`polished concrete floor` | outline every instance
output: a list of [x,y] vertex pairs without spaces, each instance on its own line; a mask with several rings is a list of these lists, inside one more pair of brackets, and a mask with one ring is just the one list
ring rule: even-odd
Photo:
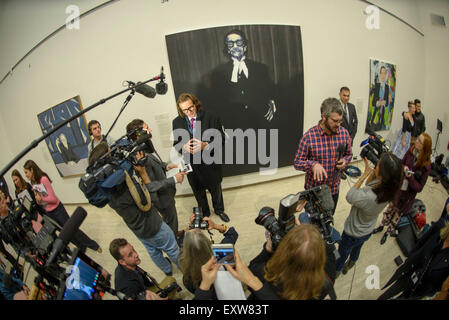
[[[236,244],[236,248],[246,264],[259,253],[265,240],[265,228],[253,222],[262,207],[269,206],[278,210],[279,200],[289,194],[294,194],[304,189],[304,175],[274,181],[225,190],[224,191],[225,210],[232,221],[226,225],[235,227],[239,234],[239,238]],[[347,300],[374,300],[382,293],[381,289],[396,269],[396,265],[393,259],[399,255],[406,260],[394,238],[389,238],[384,245],[380,245],[381,233],[372,236],[363,246],[360,257],[355,266],[346,275],[342,275],[336,280],[335,287],[338,299]],[[87,254],[112,274],[116,266],[116,262],[109,253],[108,247],[111,240],[118,237],[125,238],[131,243],[139,254],[142,261],[141,267],[148,272],[159,281],[163,279],[164,275],[154,264],[142,244],[128,228],[119,216],[108,206],[100,209],[90,205],[82,204],[88,213],[87,217],[80,228],[103,247],[103,253],[99,254],[88,249]],[[425,187],[417,197],[423,201],[427,208],[427,222],[434,221],[439,217],[448,194],[442,185],[434,183],[430,177]],[[340,197],[334,217],[334,226],[340,233],[343,229],[344,222],[349,213],[350,207],[345,198],[347,192],[356,179],[342,181],[340,188]],[[197,205],[193,196],[177,196],[176,201],[180,228],[187,228],[192,208]],[[182,273],[174,266],[174,276],[182,287]],[[213,231],[215,243],[221,241],[222,235],[217,231]],[[191,299],[192,295],[185,288],[182,292],[184,299]],[[65,205],[70,215],[75,209],[77,205]],[[378,271],[380,288],[376,288],[375,275]],[[217,215],[212,214],[211,218],[216,222],[223,223]],[[117,299],[107,293],[104,299]],[[32,271],[26,282],[32,281]],[[185,179],[184,184],[189,184]],[[379,224],[382,215],[378,219]]]

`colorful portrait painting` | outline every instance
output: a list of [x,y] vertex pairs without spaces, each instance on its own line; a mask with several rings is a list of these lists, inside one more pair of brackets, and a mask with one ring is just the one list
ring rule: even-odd
[[370,79],[369,100],[368,113],[366,126],[366,130],[379,131],[390,130],[394,109],[396,82],[396,65],[372,59],[370,61]]

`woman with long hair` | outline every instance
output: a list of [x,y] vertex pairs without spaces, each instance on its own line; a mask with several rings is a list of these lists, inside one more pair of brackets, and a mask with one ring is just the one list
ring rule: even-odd
[[[36,202],[35,195],[31,184],[25,181],[25,180],[17,169],[14,169],[11,174],[12,179],[15,186],[15,192],[16,198],[22,198],[27,196],[25,190],[26,190],[29,195],[29,200],[32,202]],[[37,213],[36,219],[32,219],[32,226],[35,233],[39,232],[42,226],[41,222],[42,220],[42,214]]]
[[[211,240],[203,233],[203,230],[197,228],[185,231],[181,234],[180,241],[182,245],[182,249],[179,258],[179,264],[183,273],[183,282],[185,287],[192,293],[197,289],[202,279],[201,266],[213,257],[212,246]],[[223,224],[216,224],[213,220],[208,217],[204,217],[203,220],[208,222],[208,230],[216,230],[223,234],[224,237],[221,243],[235,244],[238,238],[238,234],[234,227],[229,228]],[[191,223],[193,219],[193,215],[191,216]]]
[[[338,251],[340,255],[336,265],[337,277],[342,271],[345,275],[348,270],[354,266],[359,257],[362,246],[370,237],[375,227],[378,216],[385,208],[389,202],[393,200],[402,183],[403,177],[403,172],[401,160],[390,152],[382,154],[374,170],[369,167],[368,159],[364,158],[365,169],[362,175],[349,191],[346,196],[347,201],[352,205],[350,213],[344,224],[344,229]],[[366,179],[365,187],[361,187]]]
[[[37,204],[42,204],[49,217],[56,221],[62,228],[69,219],[69,216],[64,206],[60,200],[56,195],[51,185],[52,181],[46,173],[40,169],[38,165],[32,160],[27,160],[24,165],[24,172],[28,180],[33,184],[41,184],[46,188],[45,193],[34,192]],[[89,248],[100,253],[102,252],[102,250],[98,243],[88,237],[85,233],[78,229],[74,236],[73,243],[83,250]]]
[[397,232],[396,227],[399,221],[402,216],[408,214],[413,205],[416,195],[423,190],[429,176],[431,167],[432,139],[427,133],[423,133],[416,138],[414,143],[407,152],[402,160],[403,168],[405,174],[405,178],[399,192],[396,195],[393,201],[384,213],[380,227],[375,229],[373,233],[381,232],[386,225],[387,230],[380,241],[383,245],[389,235],[397,236]]
[[[270,236],[264,246],[262,252],[250,262],[249,268],[243,263],[236,250],[235,255],[235,266],[225,265],[226,269],[237,279],[244,283],[251,289],[252,293],[248,299],[267,300],[301,300],[322,299],[330,292],[329,287],[332,283],[335,271],[333,252],[329,252],[317,227],[311,224],[301,224],[293,227],[282,239],[274,252]],[[195,297],[207,298],[206,292],[215,279],[217,271],[212,261],[208,261],[202,268],[203,277],[200,287],[204,292],[197,291]]]
[[31,184],[25,181],[25,180],[17,169],[14,169],[11,174],[12,179],[15,186],[15,193],[16,197],[21,193],[26,190],[27,190],[31,198],[30,200],[35,200],[35,198],[33,190]]

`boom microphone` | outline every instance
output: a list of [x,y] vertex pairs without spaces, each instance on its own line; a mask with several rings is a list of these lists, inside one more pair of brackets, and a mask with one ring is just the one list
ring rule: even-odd
[[130,86],[138,86],[134,88],[137,92],[149,98],[154,98],[156,95],[156,90],[150,86],[146,84],[141,84],[141,82],[137,82],[137,84],[131,81],[127,81]]
[[168,89],[168,85],[164,82],[165,76],[165,75],[163,71],[163,66],[161,66],[161,70],[159,78],[160,78],[160,82],[156,84],[156,90],[157,94],[162,95],[166,94],[166,93]]
[[75,234],[79,229],[80,226],[86,217],[87,213],[83,208],[78,206],[75,211],[70,218],[64,225],[58,237],[55,241],[53,245],[52,250],[46,263],[46,267],[50,266],[61,252],[73,238]]

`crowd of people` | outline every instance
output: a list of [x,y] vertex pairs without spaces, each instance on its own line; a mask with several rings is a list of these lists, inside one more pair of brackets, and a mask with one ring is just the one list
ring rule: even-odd
[[[141,262],[139,255],[129,241],[120,237],[111,241],[108,252],[118,262],[114,273],[115,289],[132,298],[141,296],[148,300],[179,299],[175,292],[164,298],[157,293],[158,289],[176,281],[173,275],[175,267],[183,273],[183,286],[194,295],[194,299],[218,299],[217,284],[219,271],[226,271],[248,291],[247,299],[265,299],[300,300],[337,298],[333,287],[341,272],[345,274],[356,264],[363,246],[373,234],[388,228],[380,243],[384,244],[388,236],[397,235],[397,224],[401,217],[408,214],[417,194],[423,190],[430,172],[431,138],[425,131],[424,117],[421,112],[419,99],[409,103],[409,111],[403,114],[404,124],[392,151],[382,153],[373,169],[368,159],[364,158],[364,171],[346,195],[346,200],[351,206],[339,240],[333,244],[326,242],[316,225],[296,222],[275,248],[269,233],[261,252],[246,265],[234,247],[234,264],[218,264],[212,250],[212,241],[206,236],[205,231],[216,230],[224,236],[221,243],[234,245],[239,237],[237,228],[214,222],[205,192],[210,191],[214,213],[225,223],[231,222],[224,209],[221,164],[204,161],[204,155],[214,158],[226,141],[220,118],[206,110],[192,93],[183,93],[176,100],[178,115],[173,121],[174,148],[193,171],[185,172],[176,164],[164,162],[151,143],[152,135],[149,125],[142,119],[134,119],[125,127],[130,139],[136,141],[143,133],[148,136],[148,148],[137,153],[136,160],[129,172],[124,170],[124,183],[118,186],[108,204],[120,217],[143,245],[155,264],[166,276],[160,283],[139,266]],[[324,100],[320,108],[321,121],[302,135],[293,163],[295,169],[305,172],[305,190],[325,184],[329,186],[334,204],[332,215],[339,201],[341,174],[352,160],[352,147],[358,124],[355,107],[349,103],[350,89],[342,86],[339,93],[340,99],[330,98]],[[401,298],[413,299],[438,294],[438,298],[447,298],[449,269],[449,236],[448,199],[440,219],[421,237],[415,249],[386,285],[390,287],[378,299],[388,299],[401,294]],[[42,225],[42,215],[46,215],[62,226],[69,220],[69,215],[52,187],[52,179],[32,160],[27,160],[22,168],[28,183],[17,169],[12,172],[16,198],[27,197],[42,209],[32,222],[34,232],[38,233]],[[175,203],[176,184],[182,183],[186,175],[206,227],[179,230],[178,215]],[[91,120],[88,129],[93,138],[89,148],[89,167],[108,155],[114,139],[102,136],[100,122]],[[79,229],[74,236],[73,243],[82,250],[88,248],[102,253],[102,247]],[[13,293],[0,286],[2,296],[7,299],[25,299],[30,290],[17,279]],[[11,199],[7,190],[2,190],[0,202],[0,214],[3,220],[11,210]],[[208,129],[214,129],[219,135],[202,135]],[[10,255],[0,240],[3,257]],[[383,213],[382,224],[376,229],[377,218]],[[177,168],[177,173],[167,178],[167,172]],[[301,211],[306,204],[302,201],[296,210]],[[196,217],[192,214],[190,226]]]

